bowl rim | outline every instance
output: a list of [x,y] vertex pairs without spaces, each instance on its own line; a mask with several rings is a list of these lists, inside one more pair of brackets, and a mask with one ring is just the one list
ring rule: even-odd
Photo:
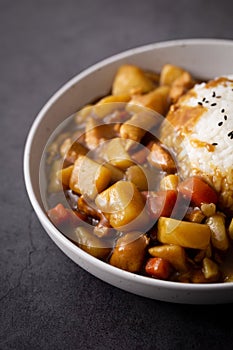
[[199,45],[206,45],[233,46],[233,40],[229,39],[199,38],[192,38],[190,39],[182,39],[162,41],[148,44],[129,49],[113,55],[102,60],[92,65],[76,75],[59,88],[48,100],[36,116],[30,128],[25,141],[23,157],[23,169],[24,181],[27,193],[32,206],[43,227],[47,229],[50,233],[50,238],[59,242],[74,254],[93,265],[98,269],[114,275],[122,280],[135,281],[142,285],[149,285],[154,287],[177,291],[184,291],[188,292],[192,291],[223,290],[233,289],[233,282],[221,283],[194,284],[177,282],[155,279],[123,270],[109,264],[90,255],[74,244],[59,231],[52,223],[46,215],[39,203],[34,192],[30,176],[30,152],[32,143],[38,127],[42,120],[44,115],[48,110],[59,98],[65,92],[70,89],[73,85],[93,72],[120,59],[129,57],[133,54],[141,53],[155,49],[165,48],[174,46]]

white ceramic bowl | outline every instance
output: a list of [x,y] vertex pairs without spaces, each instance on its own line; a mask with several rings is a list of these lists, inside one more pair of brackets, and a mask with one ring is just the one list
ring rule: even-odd
[[227,303],[233,301],[233,283],[217,284],[190,284],[158,280],[127,272],[114,267],[91,256],[76,246],[55,228],[46,215],[41,199],[39,185],[39,168],[41,156],[49,136],[62,121],[81,107],[96,98],[109,92],[117,67],[125,63],[130,63],[145,68],[160,71],[163,64],[168,63],[179,65],[191,72],[194,76],[207,79],[221,75],[233,73],[232,59],[233,55],[233,41],[208,39],[190,39],[152,44],[132,49],[109,58],[91,67],[75,77],[67,83],[50,99],[37,116],[31,128],[26,142],[24,156],[24,172],[26,188],[32,205],[42,225],[52,239],[63,252],[77,264],[95,276],[115,286],[138,295],[160,300],[179,303],[202,304]]

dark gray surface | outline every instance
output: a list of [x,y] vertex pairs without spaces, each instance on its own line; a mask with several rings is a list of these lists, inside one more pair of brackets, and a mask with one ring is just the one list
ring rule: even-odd
[[130,349],[232,349],[233,340],[232,323],[233,305],[194,306],[173,304],[151,300],[130,294],[109,285],[92,276],[77,266],[65,256],[49,238],[38,221],[29,202],[24,185],[22,169],[23,150],[27,134],[36,115],[43,105],[56,90],[72,77],[95,62],[126,49],[158,41],[192,37],[233,38],[232,21],[233,3],[229,1],[178,1],[154,0],[135,1],[85,0],[81,1],[47,0],[0,0],[0,116],[1,120],[0,137],[1,170],[0,174],[1,214],[0,249],[0,349]]

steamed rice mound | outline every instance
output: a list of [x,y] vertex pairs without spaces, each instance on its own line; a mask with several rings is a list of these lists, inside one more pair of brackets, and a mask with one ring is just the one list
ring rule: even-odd
[[233,80],[226,77],[220,77],[205,83],[195,85],[194,88],[180,98],[177,103],[171,106],[166,119],[161,129],[161,141],[166,145],[173,150],[177,163],[180,176],[184,178],[195,175],[199,175],[205,178],[208,183],[218,192],[220,209],[233,214]]

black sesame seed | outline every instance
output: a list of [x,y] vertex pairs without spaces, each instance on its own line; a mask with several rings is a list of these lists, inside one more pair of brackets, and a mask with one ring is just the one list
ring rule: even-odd
[[218,104],[216,103],[212,103],[211,106],[216,106]]
[[213,91],[212,97],[214,98],[216,95],[215,91]]
[[225,111],[225,109],[223,109],[222,108],[221,113],[224,113]]
[[202,102],[198,102],[199,105],[202,106],[203,106]]
[[204,102],[205,102],[206,98],[205,97],[201,100]]
[[228,116],[227,118],[227,115],[224,115],[224,120],[227,120]]
[[217,146],[219,144],[215,142],[211,144],[214,146]]
[[218,125],[218,126],[222,126],[223,124],[223,122],[219,122]]
[[206,99],[205,103],[209,103],[208,99],[207,101]]
[[233,139],[233,131],[229,132],[227,136],[231,139]]

